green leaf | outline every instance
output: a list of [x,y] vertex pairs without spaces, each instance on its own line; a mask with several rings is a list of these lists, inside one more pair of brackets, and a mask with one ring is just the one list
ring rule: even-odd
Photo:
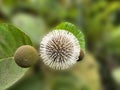
[[24,33],[15,27],[11,25],[5,24],[0,24],[0,59],[5,58],[12,57],[17,48],[22,45],[32,45],[32,43],[28,36]]
[[16,82],[22,77],[23,77],[24,73],[29,69],[19,67],[14,61],[12,57],[10,58],[6,58],[1,60],[0,63],[0,90],[4,90],[11,86],[12,85]]
[[16,49],[22,45],[32,45],[32,43],[28,36],[24,33],[12,25],[8,24],[5,24],[1,23],[0,26],[0,90],[3,90],[7,88],[13,84],[22,77],[27,69],[20,68],[19,65],[18,67],[16,63],[15,65],[15,61],[13,59],[14,51],[15,53]]
[[46,84],[44,76],[45,76],[43,72],[42,71],[36,72],[32,69],[34,68],[31,68],[27,73],[27,75],[22,79],[11,87],[7,89],[10,90],[45,90],[45,86]]
[[14,23],[17,27],[21,28],[21,30],[27,34],[28,34],[32,41],[35,45],[39,45],[40,41],[45,33],[46,29],[46,25],[43,19],[39,17],[35,17],[35,16],[23,13],[19,13],[15,15],[15,17],[14,15],[12,19],[13,25]]
[[73,34],[74,35],[75,35],[79,42],[81,48],[85,51],[85,43],[84,34],[80,31],[82,30],[80,30],[74,25],[68,22],[64,22],[62,23],[55,27],[57,28],[54,29],[62,29],[67,30]]

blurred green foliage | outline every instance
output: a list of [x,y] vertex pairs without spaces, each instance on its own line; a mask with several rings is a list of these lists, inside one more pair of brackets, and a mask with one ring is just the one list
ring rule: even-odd
[[[32,45],[32,43],[29,37],[24,33],[14,26],[9,24],[0,24],[0,90],[5,90],[7,88],[11,86],[15,83],[22,77],[23,77],[24,73],[29,69],[22,68],[18,66],[15,62],[13,57],[14,53],[18,47],[20,47],[22,45]],[[17,34],[17,38],[16,36]]]
[[[19,90],[18,88],[22,87],[22,88],[22,90],[26,90],[28,89],[23,89],[24,87],[28,87],[29,89],[28,90],[33,90],[29,88],[33,85],[34,89],[35,90],[39,90],[39,88],[44,88],[40,87],[42,82],[46,83],[43,86],[45,85],[45,90],[49,90],[49,86],[51,90],[65,90],[69,89],[74,90],[101,90],[102,87],[106,90],[118,90],[120,89],[119,84],[116,80],[120,78],[114,78],[119,75],[119,70],[114,70],[120,67],[120,39],[119,41],[120,33],[120,0],[1,0],[0,3],[0,22],[8,22],[13,24],[22,29],[25,33],[29,35],[37,49],[39,46],[39,41],[44,35],[47,32],[59,23],[65,21],[71,22],[78,26],[82,31],[85,35],[86,42],[86,46],[87,50],[95,56],[92,57],[96,57],[100,67],[100,72],[95,60],[92,61],[96,65],[89,65],[89,62],[92,62],[88,54],[87,62],[85,59],[81,62],[78,63],[81,64],[77,66],[81,67],[79,69],[76,65],[77,68],[74,72],[65,74],[65,75],[60,73],[54,77],[54,72],[47,71],[42,70],[42,74],[45,73],[45,75],[43,75],[45,80],[39,78],[39,74],[34,76],[35,77],[29,76],[31,77],[30,79],[26,79],[25,83],[21,84],[17,84],[14,89],[12,88],[11,90]],[[97,84],[93,84],[94,82],[94,78],[98,78],[96,77],[100,78],[100,82],[99,79],[95,80]],[[91,68],[93,68],[93,66],[95,70],[91,71],[90,67]],[[79,74],[75,74],[79,77],[72,75],[76,73],[80,73]],[[55,78],[55,81],[51,82],[53,78]],[[36,84],[32,84],[33,79]],[[111,74],[115,71],[115,75]],[[78,84],[78,86],[76,82],[80,83]],[[64,88],[66,89],[62,89],[62,87]],[[117,76],[116,74],[117,71]],[[102,86],[101,84],[102,81]],[[50,83],[55,83],[53,84]]]

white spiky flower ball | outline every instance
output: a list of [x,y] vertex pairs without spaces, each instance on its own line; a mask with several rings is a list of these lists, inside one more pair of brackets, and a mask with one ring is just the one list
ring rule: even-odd
[[46,65],[54,69],[58,70],[62,70],[70,68],[71,66],[75,64],[78,59],[78,58],[80,54],[80,47],[78,39],[70,32],[69,32],[65,30],[53,30],[53,31],[47,34],[42,40],[40,44],[40,55],[45,65]]

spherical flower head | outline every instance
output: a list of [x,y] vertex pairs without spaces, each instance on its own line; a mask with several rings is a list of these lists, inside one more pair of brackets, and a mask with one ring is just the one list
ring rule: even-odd
[[40,55],[45,65],[46,65],[54,69],[58,70],[62,70],[70,68],[70,67],[76,63],[80,54],[80,48],[79,41],[77,39],[72,33],[65,30],[53,30],[53,31],[47,34],[42,40],[40,44]]

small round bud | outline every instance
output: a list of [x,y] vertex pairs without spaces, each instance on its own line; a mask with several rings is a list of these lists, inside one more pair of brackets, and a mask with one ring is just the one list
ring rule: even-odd
[[25,68],[29,67],[33,65],[39,60],[39,56],[36,50],[36,49],[29,45],[24,45],[20,47],[16,50],[16,51],[14,55],[14,59],[16,63],[20,66]]
[[71,32],[64,30],[53,30],[53,31],[47,34],[42,40],[40,44],[40,54],[42,59],[45,64],[46,65],[54,69],[59,70],[63,70],[69,68],[74,64],[75,64],[78,59],[80,51],[80,46],[78,40]]
[[79,59],[76,61],[81,61],[84,57],[84,53],[82,49],[80,51]]

